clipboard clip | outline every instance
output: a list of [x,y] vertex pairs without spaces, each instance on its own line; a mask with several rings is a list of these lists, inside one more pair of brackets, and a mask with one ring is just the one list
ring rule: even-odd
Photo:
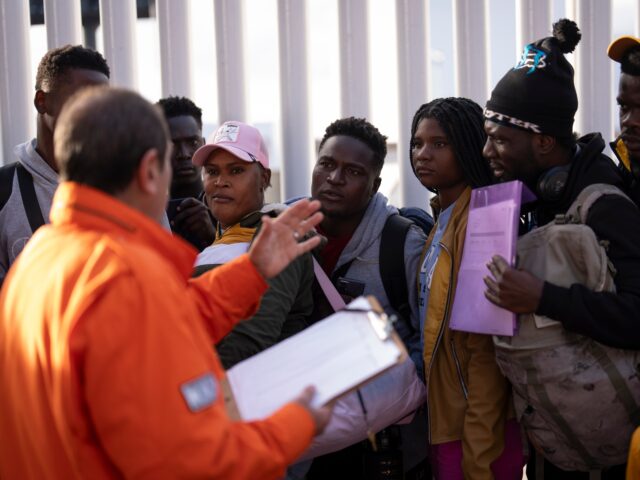
[[394,329],[393,325],[397,320],[396,314],[388,315],[382,311],[379,311],[375,309],[350,308],[348,305],[345,309],[347,311],[359,312],[366,313],[367,317],[373,328],[377,336],[383,341],[389,340]]
[[391,317],[384,313],[378,313],[371,310],[367,312],[368,318],[375,332],[380,339],[384,341],[388,340],[390,338],[393,331],[393,324],[396,320],[396,316],[392,315]]

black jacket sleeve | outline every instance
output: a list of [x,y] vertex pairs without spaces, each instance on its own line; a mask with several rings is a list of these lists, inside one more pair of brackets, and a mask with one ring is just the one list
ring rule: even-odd
[[618,196],[604,196],[591,207],[586,224],[593,229],[599,240],[609,241],[608,256],[616,270],[614,278],[616,292],[594,292],[579,284],[574,284],[568,289],[545,282],[542,296],[537,313],[562,322],[568,330],[588,336],[599,342],[612,347],[630,349],[640,349],[640,210],[627,200]]

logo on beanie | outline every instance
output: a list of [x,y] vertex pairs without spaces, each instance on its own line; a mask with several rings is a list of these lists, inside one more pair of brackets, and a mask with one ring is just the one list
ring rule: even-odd
[[544,69],[547,65],[545,61],[546,57],[546,53],[544,51],[537,49],[531,44],[524,47],[524,49],[521,57],[514,70],[525,68],[530,68],[526,75],[530,75],[537,69]]
[[227,123],[220,127],[216,133],[213,143],[216,144],[222,142],[236,142],[238,135],[240,127],[238,125]]
[[535,133],[542,133],[540,126],[534,123],[526,121],[504,114],[490,110],[485,108],[484,113],[485,119],[490,120],[503,125],[515,127],[528,131]]

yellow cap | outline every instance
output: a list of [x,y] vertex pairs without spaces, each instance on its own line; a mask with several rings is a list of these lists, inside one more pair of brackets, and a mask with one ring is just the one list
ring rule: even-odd
[[619,63],[628,49],[632,47],[640,44],[640,39],[632,36],[621,36],[612,42],[609,46],[607,52],[608,56],[613,60]]

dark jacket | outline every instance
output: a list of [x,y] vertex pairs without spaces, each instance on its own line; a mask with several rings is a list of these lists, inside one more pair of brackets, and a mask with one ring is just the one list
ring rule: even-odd
[[[314,277],[311,254],[305,254],[296,258],[278,275],[268,280],[269,287],[261,300],[259,308],[254,316],[237,324],[233,330],[216,345],[218,355],[225,369],[268,348],[282,340],[299,332],[307,327],[307,318],[313,310],[313,300],[311,290]],[[239,224],[243,227],[259,229],[262,216],[266,214],[276,216],[276,211],[259,211],[248,215]],[[195,269],[196,276],[218,265],[203,265]]]
[[635,163],[632,164],[626,147],[621,139],[618,139],[610,143],[610,147],[618,159],[619,160],[618,169],[623,179],[625,187],[625,191],[636,204],[636,205],[640,206],[640,166]]
[[[189,243],[200,252],[209,245],[205,242],[195,235],[172,223],[177,213],[177,208],[186,198],[171,198],[167,205],[166,212],[172,233],[178,235],[183,239]],[[193,198],[206,205],[204,197],[204,190],[198,194],[198,196]],[[209,210],[207,209],[211,223],[215,226],[217,222]]]
[[[640,349],[640,212],[637,207],[627,200],[617,196],[604,196],[591,207],[586,224],[591,227],[599,240],[608,242],[607,254],[616,271],[614,278],[616,292],[594,292],[579,284],[564,288],[545,282],[542,296],[537,313],[562,322],[567,329],[590,337],[601,343],[617,348]],[[582,189],[594,183],[608,183],[624,189],[623,180],[618,169],[611,159],[601,153],[606,145],[599,133],[587,135],[578,141],[579,149],[574,157],[564,193],[557,202],[539,202],[534,211],[537,225],[541,226],[552,220],[556,214],[565,213]]]

